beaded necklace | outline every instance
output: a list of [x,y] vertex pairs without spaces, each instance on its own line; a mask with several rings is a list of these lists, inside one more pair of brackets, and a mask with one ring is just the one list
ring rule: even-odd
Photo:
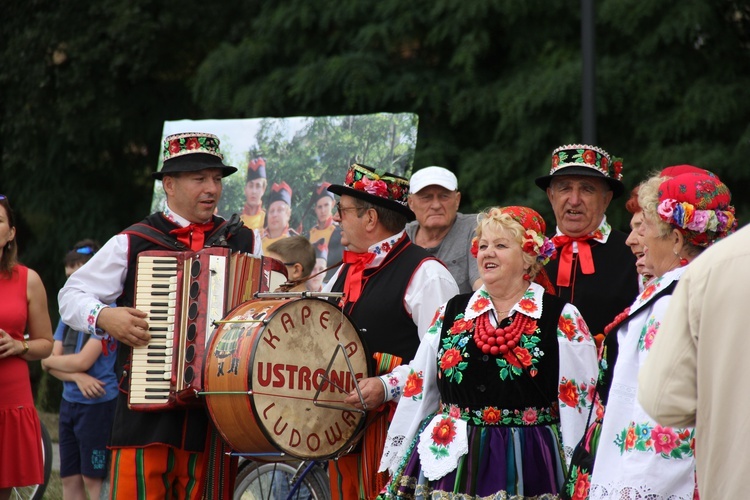
[[509,325],[505,327],[496,328],[491,323],[489,318],[490,310],[476,318],[476,326],[473,338],[476,345],[483,353],[495,355],[501,354],[505,355],[510,351],[517,346],[521,336],[527,328],[533,319],[523,314],[518,313],[513,316]]

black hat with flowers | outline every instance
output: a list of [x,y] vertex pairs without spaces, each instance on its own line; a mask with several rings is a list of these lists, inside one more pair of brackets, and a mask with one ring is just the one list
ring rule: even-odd
[[397,212],[406,216],[410,221],[415,219],[415,215],[408,207],[407,200],[409,189],[409,182],[406,178],[361,164],[352,164],[347,171],[344,185],[331,184],[327,190],[338,195],[348,195]]
[[223,178],[237,171],[235,167],[223,164],[223,156],[220,151],[218,137],[212,134],[205,133],[187,132],[168,136],[164,139],[162,152],[163,160],[163,165],[160,171],[152,173],[153,178],[161,180],[164,174],[197,171],[216,167],[222,171]]
[[622,159],[610,157],[609,153],[598,147],[594,146],[578,144],[560,146],[552,152],[550,173],[535,180],[536,185],[544,190],[548,188],[553,177],[571,175],[597,177],[605,180],[613,192],[613,199],[621,196],[625,190],[622,181]]

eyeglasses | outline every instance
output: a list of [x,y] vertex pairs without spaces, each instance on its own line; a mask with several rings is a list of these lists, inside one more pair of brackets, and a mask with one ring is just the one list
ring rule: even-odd
[[335,210],[334,214],[338,213],[341,214],[346,211],[349,210],[358,210],[359,208],[355,206],[349,207],[342,207],[339,201],[335,205]]

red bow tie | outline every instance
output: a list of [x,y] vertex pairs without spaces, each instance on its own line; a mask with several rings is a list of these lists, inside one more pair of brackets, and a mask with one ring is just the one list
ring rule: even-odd
[[211,222],[199,224],[195,223],[192,223],[187,226],[175,229],[169,232],[171,235],[175,235],[178,241],[182,243],[193,251],[197,251],[202,249],[205,241],[205,233],[211,231],[214,226],[213,220]]
[[346,302],[354,303],[358,300],[361,294],[363,282],[363,273],[367,265],[375,258],[375,254],[367,252],[365,253],[358,253],[347,251],[343,251],[343,262],[349,265],[344,286],[345,298]]
[[559,253],[559,260],[557,282],[557,286],[564,287],[570,286],[571,275],[573,271],[573,242],[578,242],[578,253],[580,257],[581,267],[583,274],[594,274],[595,268],[590,245],[588,241],[595,237],[591,235],[575,238],[565,235],[557,235],[551,239],[556,248],[562,247]]

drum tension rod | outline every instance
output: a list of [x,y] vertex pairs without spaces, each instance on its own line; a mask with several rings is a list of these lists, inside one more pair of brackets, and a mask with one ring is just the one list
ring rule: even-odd
[[255,393],[252,391],[201,391],[196,393],[196,394],[201,396],[206,395],[252,395]]
[[267,320],[244,319],[238,320],[215,320],[211,323],[215,326],[218,326],[222,324],[226,324],[249,323],[262,323],[267,324]]

